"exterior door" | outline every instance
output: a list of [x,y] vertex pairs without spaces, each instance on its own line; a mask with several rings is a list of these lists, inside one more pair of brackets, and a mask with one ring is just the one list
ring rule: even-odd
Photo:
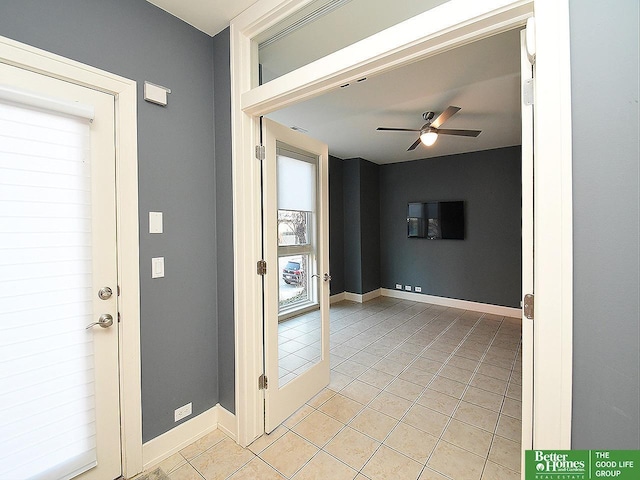
[[328,145],[264,118],[265,128],[265,143],[266,157],[263,163],[264,186],[263,197],[263,241],[267,270],[264,280],[264,340],[266,385],[265,394],[265,431],[269,433],[329,383],[329,287],[328,226]]
[[114,96],[4,64],[0,64],[0,281],[3,286],[0,293],[0,411],[12,411],[0,417],[0,478],[67,479],[98,480],[113,479],[121,476],[121,450],[119,397],[115,179]]

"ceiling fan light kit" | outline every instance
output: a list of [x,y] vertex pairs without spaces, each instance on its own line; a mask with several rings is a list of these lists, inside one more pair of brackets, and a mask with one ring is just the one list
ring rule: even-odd
[[432,146],[436,141],[439,134],[458,136],[477,137],[482,131],[476,130],[440,129],[441,125],[447,121],[452,116],[462,108],[454,106],[450,106],[433,121],[434,113],[430,111],[423,113],[422,117],[427,122],[419,129],[394,128],[390,127],[378,127],[377,131],[400,131],[419,132],[419,138],[409,147],[407,151],[413,151],[421,142],[426,146]]
[[438,137],[438,135],[433,129],[429,128],[427,130],[421,133],[420,138],[421,142],[426,146],[430,146],[434,144]]

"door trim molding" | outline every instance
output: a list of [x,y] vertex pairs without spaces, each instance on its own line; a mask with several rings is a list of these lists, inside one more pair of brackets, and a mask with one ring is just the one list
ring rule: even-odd
[[[463,0],[452,0],[438,7],[437,22],[440,29],[432,32],[426,37],[415,34],[412,41],[403,30],[409,24],[416,26],[415,18],[373,36],[378,40],[366,39],[329,56],[342,63],[330,65],[326,57],[252,90],[252,80],[258,75],[250,62],[257,49],[250,39],[310,0],[263,0],[231,21],[232,142],[234,205],[234,258],[237,268],[234,281],[236,368],[236,414],[239,444],[245,446],[261,432],[260,394],[255,386],[259,374],[262,351],[259,316],[261,292],[257,278],[251,281],[260,246],[257,213],[259,209],[259,166],[251,154],[257,139],[255,125],[257,116],[322,93],[345,81],[373,72],[378,73],[423,56],[436,54],[461,44],[517,26],[535,11],[537,26],[537,66],[535,119],[556,118],[554,124],[535,121],[536,189],[545,188],[543,201],[538,194],[535,215],[536,233],[536,261],[535,266],[537,339],[553,338],[554,349],[544,348],[550,354],[537,369],[536,383],[535,404],[536,412],[553,412],[551,416],[535,414],[534,448],[569,449],[571,436],[572,328],[572,188],[570,66],[568,0],[538,0],[467,2]],[[423,29],[434,25],[430,12],[420,15]],[[383,43],[374,50],[368,51],[362,45],[372,46],[377,42]],[[470,18],[461,22],[460,12],[466,12]],[[458,23],[451,23],[451,17],[458,18]]]
[[119,331],[120,389],[120,404],[122,455],[122,476],[131,477],[142,471],[142,426],[141,403],[139,270],[137,120],[136,114],[137,102],[136,82],[31,46],[0,36],[0,62],[15,66],[113,95],[115,99],[115,126],[117,217],[118,281],[120,288],[118,307],[122,320]]
[[[534,223],[534,289],[535,295],[534,344],[533,449],[571,449],[573,346],[573,227],[572,170],[571,70],[569,12],[569,0],[535,0],[536,50],[534,90]],[[549,118],[556,118],[555,122],[544,122]]]

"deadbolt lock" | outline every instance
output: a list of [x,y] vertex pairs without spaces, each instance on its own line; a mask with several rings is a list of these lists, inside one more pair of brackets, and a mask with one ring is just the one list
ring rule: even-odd
[[113,293],[112,289],[110,287],[106,286],[106,287],[101,288],[98,293],[98,297],[103,300],[108,300],[106,299],[112,298],[111,297]]

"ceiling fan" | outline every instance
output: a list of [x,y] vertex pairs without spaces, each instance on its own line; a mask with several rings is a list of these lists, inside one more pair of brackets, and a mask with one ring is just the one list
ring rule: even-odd
[[450,106],[434,120],[435,113],[430,111],[423,113],[423,119],[427,122],[419,129],[394,128],[388,127],[378,127],[377,131],[400,131],[419,132],[419,137],[406,151],[412,151],[422,142],[425,146],[430,146],[434,144],[440,134],[449,135],[473,137],[477,137],[482,131],[476,130],[442,129],[439,127],[460,110],[460,107]]

